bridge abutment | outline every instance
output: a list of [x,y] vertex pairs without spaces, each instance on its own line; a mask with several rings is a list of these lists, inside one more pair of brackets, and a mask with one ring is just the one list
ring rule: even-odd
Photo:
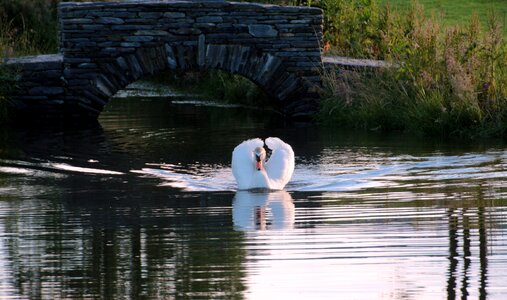
[[10,104],[14,110],[31,118],[44,117],[59,117],[65,114],[65,100],[66,94],[65,87],[65,83],[62,76],[63,72],[63,55],[55,54],[53,55],[48,55],[30,56],[8,59],[5,64],[12,72],[20,77],[17,88],[13,89],[14,93],[11,98]]

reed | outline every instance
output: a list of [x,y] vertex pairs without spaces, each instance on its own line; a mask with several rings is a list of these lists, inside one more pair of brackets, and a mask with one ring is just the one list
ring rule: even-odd
[[470,137],[507,135],[507,48],[498,16],[491,15],[486,29],[482,30],[477,16],[473,16],[467,26],[442,27],[435,16],[426,16],[422,7],[415,2],[406,15],[400,15],[385,7],[379,15],[379,34],[375,57],[381,57],[396,62],[397,67],[368,74],[343,74],[335,77],[336,70],[328,71],[324,74],[325,92],[323,96],[322,109],[319,117],[322,122],[331,126],[348,126],[369,129],[409,131],[429,135]]

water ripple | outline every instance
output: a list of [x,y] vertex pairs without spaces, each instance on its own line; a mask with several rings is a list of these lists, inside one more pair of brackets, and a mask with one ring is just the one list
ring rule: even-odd
[[[293,177],[285,189],[291,191],[320,192],[338,192],[357,191],[371,189],[394,189],[399,188],[410,189],[439,188],[453,185],[457,187],[473,182],[483,181],[492,186],[502,185],[507,177],[507,166],[505,152],[496,152],[481,155],[473,154],[458,156],[413,157],[405,156],[401,159],[379,159],[377,164],[363,164],[361,159],[345,165],[331,162],[330,158],[320,157],[318,161],[307,161],[297,164]],[[189,165],[158,164],[148,163],[146,168],[139,170],[130,170],[134,173],[158,178],[162,180],[161,186],[168,186],[182,189],[186,191],[225,191],[236,190],[236,185],[230,167],[221,165],[213,165],[197,162]]]

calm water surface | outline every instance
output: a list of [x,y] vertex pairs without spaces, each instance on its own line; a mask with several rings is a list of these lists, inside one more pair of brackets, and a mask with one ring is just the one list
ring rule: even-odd
[[[172,105],[160,100],[123,100],[113,100],[97,124],[80,128],[0,128],[0,298],[24,299],[87,298],[167,298],[334,299],[439,299],[469,298],[507,299],[507,150],[500,144],[440,144],[417,138],[333,132],[302,124],[286,126],[267,114],[235,108],[196,106],[186,104]],[[296,154],[296,171],[286,190],[271,193],[236,191],[230,168],[230,154],[235,145],[247,138],[278,136],[291,144]]]

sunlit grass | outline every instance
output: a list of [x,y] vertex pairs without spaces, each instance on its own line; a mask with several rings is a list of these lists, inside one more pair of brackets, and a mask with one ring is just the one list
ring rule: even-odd
[[[396,67],[365,74],[351,73],[342,73],[337,76],[331,71],[324,75],[325,90],[320,117],[323,122],[332,126],[361,128],[371,130],[398,130],[430,135],[470,137],[487,136],[507,136],[507,47],[503,37],[502,28],[498,17],[490,17],[486,28],[481,27],[478,16],[473,16],[466,25],[446,26],[441,24],[435,15],[427,15],[421,5],[413,4],[410,9],[402,14],[395,11],[385,10],[373,19],[372,24],[378,24],[379,35],[372,38],[367,36],[360,40],[364,49],[370,41],[373,45],[371,52],[357,53],[354,47],[340,49],[345,53],[385,58],[396,62]],[[342,40],[347,40],[346,36],[340,36]]]
[[[438,16],[441,23],[446,26],[459,24],[463,25],[468,23],[473,14],[477,14],[483,26],[486,26],[489,14],[496,13],[499,15],[500,21],[504,28],[507,26],[507,1],[501,0],[475,0],[471,1],[461,0],[419,0],[418,2],[423,5],[427,14],[434,14]],[[398,9],[406,11],[410,9],[411,1],[403,0],[380,0],[380,4],[388,4],[394,9]]]

